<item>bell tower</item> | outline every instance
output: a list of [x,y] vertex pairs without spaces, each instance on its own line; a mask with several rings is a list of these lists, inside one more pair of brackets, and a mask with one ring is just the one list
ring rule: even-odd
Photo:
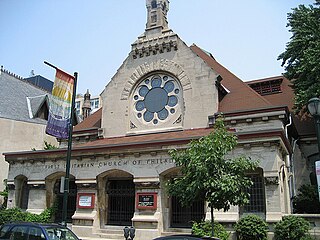
[[83,115],[83,119],[87,118],[88,117],[89,117],[91,110],[90,96],[91,96],[89,92],[89,91],[88,89],[84,96],[84,100],[82,108]]
[[150,30],[159,29],[160,31],[168,29],[167,12],[168,14],[169,8],[169,0],[146,0],[147,13],[147,17],[146,32]]

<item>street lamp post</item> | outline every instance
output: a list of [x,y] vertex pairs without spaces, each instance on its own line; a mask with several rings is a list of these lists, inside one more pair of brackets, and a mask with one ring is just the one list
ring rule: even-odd
[[310,114],[312,115],[315,121],[316,132],[318,148],[318,152],[320,152],[320,99],[315,97],[316,98],[311,98],[308,102],[308,107],[307,105]]
[[320,199],[320,163],[319,159],[320,147],[320,99],[315,97],[316,98],[311,98],[308,102],[308,107],[307,105],[310,114],[312,115],[315,121],[316,134],[318,147],[318,161],[315,162],[316,177],[317,181],[318,189],[319,201]]

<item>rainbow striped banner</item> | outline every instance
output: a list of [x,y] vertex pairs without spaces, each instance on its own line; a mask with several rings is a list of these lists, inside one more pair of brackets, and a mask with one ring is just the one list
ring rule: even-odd
[[52,92],[52,97],[49,102],[49,113],[48,120],[46,128],[46,133],[50,135],[54,136],[60,139],[67,139],[69,134],[69,125],[71,120],[71,116],[72,98],[75,78],[72,76],[64,72],[59,69],[56,69],[56,74]]

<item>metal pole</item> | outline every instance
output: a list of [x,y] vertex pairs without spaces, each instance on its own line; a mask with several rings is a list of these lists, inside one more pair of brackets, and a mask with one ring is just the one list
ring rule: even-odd
[[318,116],[314,116],[316,131],[317,141],[318,147],[318,151],[320,155],[320,117]]
[[76,94],[76,90],[78,73],[76,71],[74,74],[74,83],[72,99],[71,108],[71,112],[69,125],[68,142],[67,158],[66,163],[66,169],[64,187],[63,202],[62,221],[62,225],[66,226],[67,225],[66,221],[67,217],[67,206],[68,202],[69,186],[70,166],[71,157],[72,145],[73,122],[74,114],[75,100]]

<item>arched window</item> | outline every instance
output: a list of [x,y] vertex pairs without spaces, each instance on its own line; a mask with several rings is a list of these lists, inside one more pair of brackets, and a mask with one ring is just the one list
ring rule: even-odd
[[249,203],[241,208],[241,214],[255,214],[260,216],[264,218],[265,216],[266,209],[265,192],[265,187],[262,168],[260,169],[255,172],[250,174],[249,175],[253,183],[253,185],[248,190],[250,194],[250,196]]
[[158,1],[154,0],[151,2],[151,5],[152,9],[158,8],[157,7],[157,2]]

